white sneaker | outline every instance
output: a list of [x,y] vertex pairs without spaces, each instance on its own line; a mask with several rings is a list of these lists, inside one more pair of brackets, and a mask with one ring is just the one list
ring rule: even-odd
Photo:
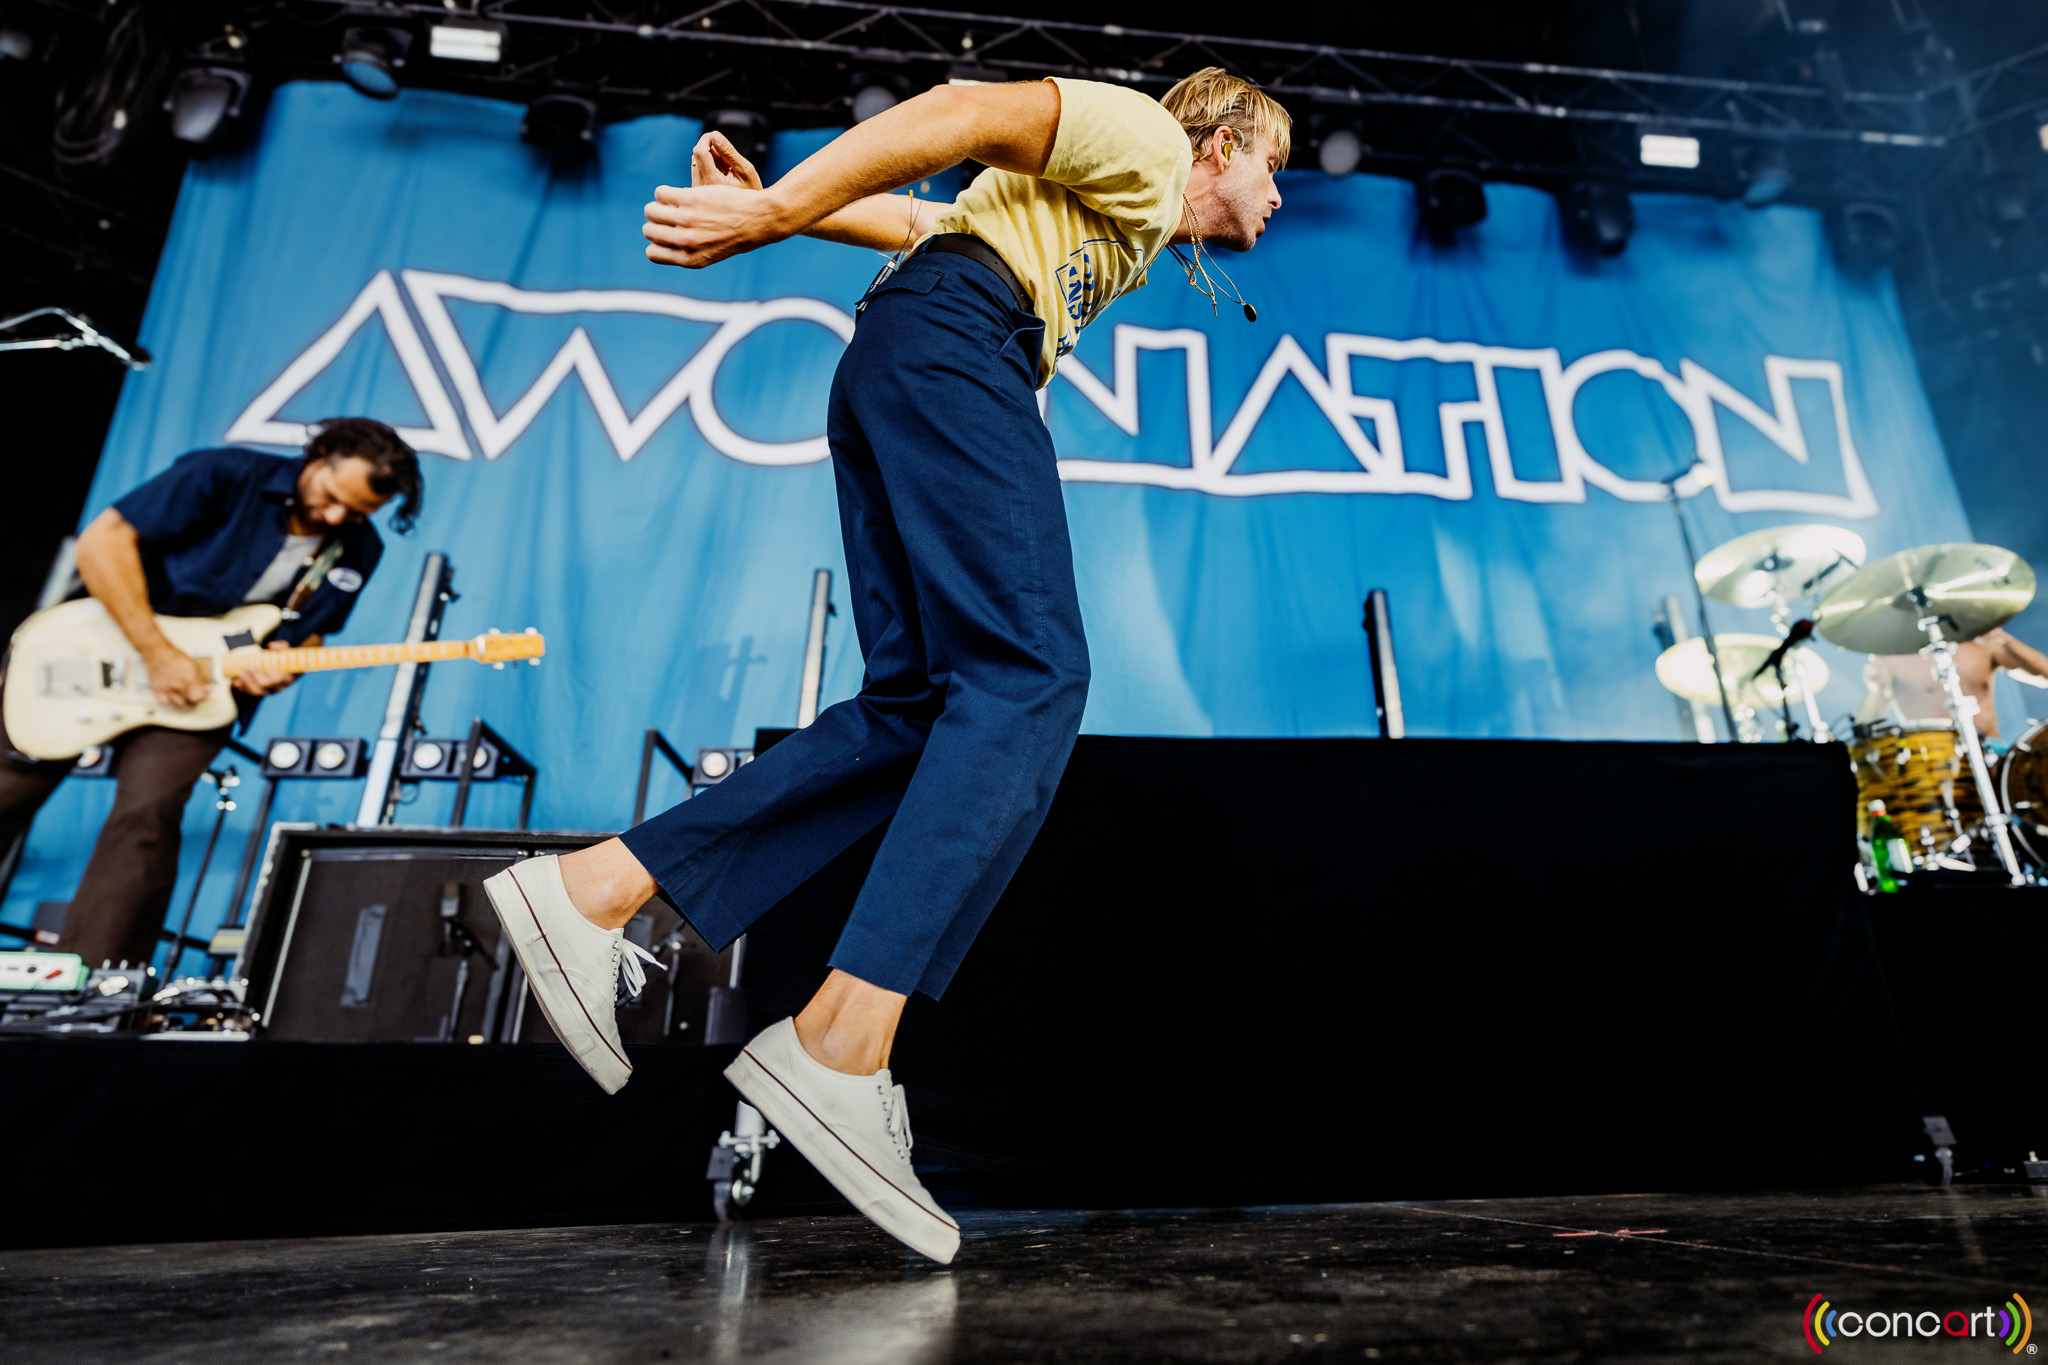
[[870,1076],[848,1075],[825,1066],[805,1052],[791,1019],[783,1019],[748,1043],[724,1074],[746,1100],[862,1213],[899,1240],[942,1265],[952,1260],[961,1241],[958,1224],[928,1195],[911,1166],[912,1141],[902,1086],[894,1085],[886,1068]]
[[487,880],[483,885],[546,1019],[557,1036],[607,1093],[617,1092],[632,1075],[617,1028],[616,1011],[622,979],[627,997],[637,996],[646,981],[642,961],[659,965],[657,957],[624,938],[623,929],[603,930],[581,915],[567,894],[555,854],[524,860]]

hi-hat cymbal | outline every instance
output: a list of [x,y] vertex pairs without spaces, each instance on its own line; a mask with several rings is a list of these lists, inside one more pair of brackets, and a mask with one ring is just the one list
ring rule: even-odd
[[2035,593],[2035,574],[2029,565],[2013,552],[1990,544],[1954,543],[1925,546],[1901,552],[1869,564],[1833,587],[1816,611],[1816,628],[1823,637],[1846,649],[1873,654],[1914,653],[1929,642],[1918,621],[1938,616],[1943,637],[1958,642],[1971,639],[2007,622],[2027,607]]
[[1764,529],[1737,537],[1708,552],[1695,567],[1696,580],[1705,594],[1742,607],[1764,607],[1813,595],[1863,563],[1866,551],[1863,539],[1852,531],[1822,524],[1803,524]]
[[[1776,709],[1781,703],[1801,701],[1808,688],[1816,692],[1825,686],[1830,673],[1824,660],[1809,648],[1797,645],[1784,661],[1785,687],[1781,689],[1773,670],[1754,680],[1752,676],[1782,641],[1774,636],[1722,632],[1715,637],[1730,705],[1762,710]],[[1657,679],[1671,692],[1693,701],[1718,705],[1721,698],[1715,687],[1710,659],[1703,640],[1695,637],[1665,649],[1656,662]]]

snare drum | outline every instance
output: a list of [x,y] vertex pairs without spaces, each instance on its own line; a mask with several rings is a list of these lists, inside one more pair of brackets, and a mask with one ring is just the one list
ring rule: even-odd
[[1920,864],[1936,853],[1949,853],[1954,842],[1982,825],[1985,813],[1970,769],[1967,751],[1960,745],[1953,721],[1924,720],[1902,726],[1889,723],[1857,724],[1848,747],[1855,773],[1859,805],[1859,833],[1869,834],[1868,802],[1878,800]]
[[2011,821],[2009,829],[2024,855],[2039,869],[2048,869],[2048,721],[2039,721],[2028,728],[2001,760],[1996,781],[2001,802]]

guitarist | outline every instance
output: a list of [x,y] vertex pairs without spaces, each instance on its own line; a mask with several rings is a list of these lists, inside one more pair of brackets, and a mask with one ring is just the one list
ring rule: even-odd
[[[316,646],[343,626],[382,554],[382,542],[369,517],[397,497],[393,529],[409,532],[421,506],[422,478],[416,454],[388,425],[353,416],[315,426],[302,457],[278,457],[242,448],[197,449],[115,502],[79,534],[76,563],[86,591],[106,608],[141,656],[158,700],[179,708],[203,701],[211,687],[197,663],[166,640],[154,616],[215,616],[248,602],[283,604],[287,615],[268,647]],[[56,949],[79,954],[87,963],[151,961],[177,876],[181,816],[192,789],[228,738],[228,727],[202,733],[146,726],[121,741],[115,801],[65,918]],[[12,843],[73,765],[70,761],[35,762],[6,745],[0,760],[0,850]],[[260,698],[291,684],[293,675],[268,669],[241,673],[233,683],[244,728]]]

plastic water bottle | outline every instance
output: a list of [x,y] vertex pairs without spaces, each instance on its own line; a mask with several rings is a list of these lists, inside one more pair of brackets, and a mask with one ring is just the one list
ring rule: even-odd
[[1910,849],[1886,814],[1884,803],[1880,799],[1869,802],[1870,821],[1869,844],[1880,892],[1889,893],[1899,890],[1899,877],[1910,874],[1912,867]]

